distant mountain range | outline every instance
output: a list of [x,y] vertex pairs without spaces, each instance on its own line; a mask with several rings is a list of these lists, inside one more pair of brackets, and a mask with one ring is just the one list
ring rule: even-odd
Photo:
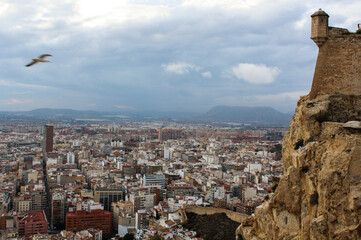
[[4,112],[0,112],[0,119],[24,119],[22,120],[30,119],[34,120],[38,119],[47,120],[97,120],[134,119],[158,119],[181,120],[203,122],[224,122],[245,123],[268,124],[279,124],[284,125],[289,123],[292,115],[282,113],[270,107],[262,107],[216,106],[204,114],[200,113],[184,112],[170,112],[148,111],[122,110],[110,112],[99,111],[64,109],[55,109],[47,108],[35,109],[30,111]]
[[288,124],[292,118],[292,114],[286,114],[278,111],[270,107],[251,107],[229,106],[218,106],[214,107],[206,113],[205,113],[203,117],[205,120],[209,120],[221,122],[233,122],[254,123],[275,123]]

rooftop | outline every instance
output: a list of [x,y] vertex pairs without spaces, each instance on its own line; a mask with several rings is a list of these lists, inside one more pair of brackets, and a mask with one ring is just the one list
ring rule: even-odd
[[47,221],[44,211],[37,211],[33,212],[27,212],[26,214],[22,215],[18,215],[19,221],[20,222],[38,221]]
[[325,16],[329,17],[329,15],[324,11],[320,8],[320,9],[311,15],[311,17],[320,16]]

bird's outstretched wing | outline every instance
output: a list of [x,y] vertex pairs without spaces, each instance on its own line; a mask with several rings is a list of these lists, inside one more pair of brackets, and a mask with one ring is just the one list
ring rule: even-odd
[[51,54],[43,54],[38,57],[40,58],[46,58],[44,57],[53,56]]
[[37,63],[37,61],[34,61],[30,62],[30,63],[25,66],[28,67],[29,67]]

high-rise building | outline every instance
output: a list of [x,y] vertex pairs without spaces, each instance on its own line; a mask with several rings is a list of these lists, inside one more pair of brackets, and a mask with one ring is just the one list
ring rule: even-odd
[[40,186],[39,188],[35,188],[29,193],[31,200],[31,210],[34,211],[40,211],[46,208],[47,204],[47,194],[44,186]]
[[47,152],[48,153],[53,151],[53,137],[54,133],[53,132],[54,128],[53,124],[47,124],[45,125],[44,126],[44,147],[43,145],[45,152]]
[[52,195],[51,202],[51,226],[52,228],[61,229],[65,224],[65,218],[66,210],[65,206],[66,202],[65,194],[63,193],[55,193]]
[[117,202],[124,199],[124,190],[123,188],[118,186],[114,186],[100,187],[96,186],[94,189],[94,201],[101,203],[104,207],[104,210],[109,211],[111,211],[111,206],[112,202]]

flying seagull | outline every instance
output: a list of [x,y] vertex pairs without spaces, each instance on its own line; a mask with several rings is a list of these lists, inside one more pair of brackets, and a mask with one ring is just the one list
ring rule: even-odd
[[45,59],[45,58],[49,56],[53,56],[49,54],[43,54],[37,58],[33,58],[32,61],[33,62],[31,62],[25,66],[28,67],[29,67],[39,62],[51,62]]

